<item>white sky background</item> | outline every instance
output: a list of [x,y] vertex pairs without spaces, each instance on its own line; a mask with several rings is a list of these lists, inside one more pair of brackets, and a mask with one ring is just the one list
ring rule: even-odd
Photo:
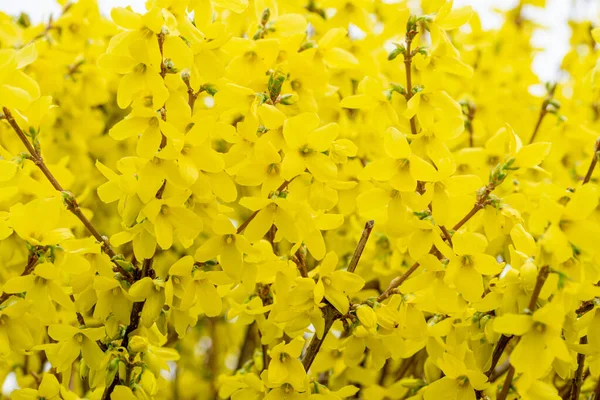
[[[568,49],[570,30],[567,23],[570,16],[578,19],[589,18],[595,21],[600,21],[600,0],[547,0],[547,7],[543,9],[532,7],[527,7],[523,10],[527,17],[545,26],[545,28],[540,28],[533,36],[533,45],[545,49],[536,58],[533,64],[534,70],[543,81],[556,79],[561,59]],[[60,8],[54,0],[0,0],[0,11],[15,15],[22,11],[28,13],[33,21],[47,20],[51,13],[60,13]],[[455,6],[471,5],[481,16],[485,28],[493,28],[499,26],[502,21],[501,17],[495,13],[494,9],[509,9],[517,5],[518,0],[455,0]],[[131,5],[134,10],[141,11],[145,9],[143,0],[98,0],[102,11],[108,15],[112,7]]]

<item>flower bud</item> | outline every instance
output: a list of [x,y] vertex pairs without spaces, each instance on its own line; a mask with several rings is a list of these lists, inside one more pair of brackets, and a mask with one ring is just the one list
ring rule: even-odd
[[139,336],[135,336],[130,340],[128,348],[130,352],[135,353],[143,352],[147,351],[148,347],[148,342],[146,338]]
[[362,325],[369,330],[377,326],[377,316],[374,310],[370,307],[366,305],[362,305],[358,307],[356,313],[358,318]]

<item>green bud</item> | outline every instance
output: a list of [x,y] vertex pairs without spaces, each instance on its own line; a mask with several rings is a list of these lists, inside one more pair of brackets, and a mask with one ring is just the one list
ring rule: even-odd
[[261,16],[260,23],[262,26],[266,25],[270,18],[270,9],[268,8],[266,8],[263,12]]
[[281,69],[277,69],[270,75],[268,83],[268,88],[269,94],[271,99],[274,100],[280,95],[282,87],[287,77],[285,73]]
[[404,54],[406,50],[404,46],[402,45],[397,45],[397,47],[388,54],[388,60],[391,61],[398,57],[398,55],[403,54]]
[[280,103],[284,105],[292,105],[298,102],[298,95],[296,94],[285,94],[280,97]]
[[404,86],[400,84],[391,83],[392,89],[393,91],[397,92],[402,95],[404,95],[406,94],[406,90]]

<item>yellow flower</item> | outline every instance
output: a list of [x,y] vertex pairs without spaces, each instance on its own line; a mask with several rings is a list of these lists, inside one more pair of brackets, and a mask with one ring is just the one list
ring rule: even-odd
[[503,264],[497,262],[495,258],[485,253],[488,244],[485,236],[475,233],[462,231],[458,231],[452,236],[453,248],[455,255],[450,258],[445,279],[446,282],[452,282],[458,290],[467,301],[476,301],[481,298],[484,291],[484,287],[482,275],[494,275],[498,273],[502,270]]
[[187,192],[180,195],[174,195],[164,199],[153,199],[145,206],[140,215],[147,218],[154,226],[154,235],[159,246],[164,249],[170,248],[173,244],[174,235],[177,235],[177,237],[184,247],[189,247],[202,229],[202,220],[192,211],[186,207],[184,203],[190,195]]
[[218,236],[213,237],[198,248],[195,254],[195,259],[200,262],[205,262],[219,256],[219,262],[224,271],[233,279],[240,280],[242,275],[243,255],[254,252],[248,240],[245,236],[236,234],[236,230],[230,220],[223,216],[214,219],[212,226],[213,230]]
[[42,380],[37,390],[36,389],[26,388],[17,390],[11,394],[11,398],[18,400],[30,400],[42,398],[50,400],[54,399],[67,398],[66,389],[60,385],[56,377],[53,374],[47,373],[43,375]]
[[328,252],[314,274],[318,274],[318,279],[316,291],[316,297],[323,296],[343,315],[348,313],[349,307],[348,295],[356,293],[361,290],[365,283],[362,277],[348,271],[340,270],[335,270],[338,263],[338,256],[333,252]]
[[257,213],[244,230],[244,236],[251,242],[255,242],[263,238],[273,224],[278,228],[278,232],[287,240],[295,243],[299,241],[299,236],[294,217],[294,207],[292,203],[284,198],[279,197],[272,199],[265,199],[253,197],[243,197],[239,204]]
[[58,371],[65,371],[71,368],[72,364],[81,354],[87,365],[92,369],[99,370],[104,358],[104,354],[96,342],[105,337],[105,331],[104,327],[96,328],[84,328],[80,329],[64,324],[53,324],[48,326],[48,335],[59,343],[47,345],[57,349],[53,363]]
[[0,50],[0,90],[1,106],[9,108],[14,108],[23,111],[28,108],[30,104],[40,96],[40,89],[38,83],[22,71],[22,69],[36,60],[37,56],[36,45],[32,43],[19,50],[5,49]]
[[25,299],[33,304],[31,311],[45,323],[48,324],[56,321],[57,317],[57,311],[54,302],[74,313],[75,309],[71,300],[60,285],[60,271],[51,262],[45,262],[37,265],[33,273],[13,278],[6,282],[3,288],[4,292],[12,294],[26,292]]
[[518,314],[508,313],[493,319],[493,327],[496,332],[505,334],[520,336],[520,340],[511,354],[510,362],[517,372],[527,373],[536,378],[542,377],[555,358],[567,362],[571,362],[571,357],[566,344],[561,336],[561,332],[565,313],[559,298],[543,306],[531,314]]
[[304,340],[297,338],[288,343],[280,343],[273,348],[270,353],[271,360],[268,369],[268,381],[270,385],[280,386],[286,383],[290,384],[295,390],[300,391],[304,389],[304,385],[306,373],[302,364],[298,358],[300,355],[304,344]]
[[445,352],[442,359],[438,359],[438,364],[446,376],[429,384],[424,393],[424,400],[430,400],[439,399],[445,397],[460,400],[470,400],[475,398],[475,390],[483,390],[488,386],[487,381],[487,377],[481,372],[472,368],[468,368],[462,360],[450,354]]
[[97,295],[97,301],[94,310],[94,318],[98,318],[105,322],[110,316],[114,316],[118,322],[127,325],[130,323],[130,317],[132,305],[132,301],[128,298],[127,293],[120,282],[115,279],[113,279],[98,275],[94,280],[93,287]]
[[8,357],[11,351],[16,351],[21,352],[29,350],[35,344],[33,334],[27,320],[26,314],[30,306],[26,300],[17,299],[16,301],[12,300],[3,303],[0,308],[0,356],[4,357]]
[[323,153],[328,149],[337,136],[339,131],[339,127],[336,123],[332,123],[319,127],[320,123],[320,119],[318,115],[313,113],[304,113],[288,119],[284,122],[283,134],[289,150],[286,151],[281,167],[281,173],[284,179],[290,180],[308,169],[316,179],[323,181],[328,181],[337,177],[337,168],[333,162]]
[[58,227],[63,213],[63,207],[59,199],[55,198],[40,198],[29,202],[25,205],[19,203],[11,208],[8,223],[19,236],[33,245],[55,245],[74,236],[69,229]]
[[376,160],[368,164],[364,169],[361,175],[361,179],[371,179],[388,182],[395,190],[403,192],[411,192],[415,190],[417,185],[417,181],[429,182],[438,180],[438,173],[432,165],[416,155],[412,153],[410,146],[405,135],[401,133],[395,128],[390,128],[385,132],[384,141],[384,146],[387,157]]
[[141,314],[141,324],[147,328],[151,327],[153,323],[157,320],[161,312],[166,299],[165,294],[165,282],[158,278],[154,279],[149,277],[145,277],[133,284],[129,290],[129,295],[134,302],[144,302],[143,308]]

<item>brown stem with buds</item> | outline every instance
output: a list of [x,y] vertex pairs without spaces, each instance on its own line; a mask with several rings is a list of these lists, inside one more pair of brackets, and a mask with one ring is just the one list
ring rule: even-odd
[[[411,49],[412,42],[417,33],[413,31],[409,31],[406,35],[406,49],[404,53],[404,60],[406,76],[406,90],[405,97],[408,102],[412,97],[412,61],[413,55]],[[411,132],[414,136],[418,133],[417,131],[415,115],[410,120]]]
[[[581,387],[583,383],[583,374],[585,363],[585,355],[580,353],[577,356],[577,360],[578,366],[575,375],[572,380],[571,392],[570,399],[573,400],[578,400],[581,392]],[[579,343],[583,345],[587,344],[587,336],[583,336]]]
[[[322,311],[325,319],[325,324],[322,338],[319,338],[315,333],[306,351],[302,361],[305,371],[309,371],[310,367],[318,353],[323,342],[339,313],[331,304],[327,303]],[[348,267],[348,271],[353,273],[359,261],[373,228],[374,222],[373,220],[367,222],[357,245],[353,256]]]
[[555,84],[549,87],[547,96],[545,98],[542,104],[538,118],[531,137],[529,141],[529,144],[533,143],[538,133],[544,118],[548,114],[550,110],[548,108],[553,100],[557,85]]
[[89,232],[102,246],[105,252],[112,260],[114,265],[113,270],[120,273],[127,279],[131,280],[131,274],[118,264],[114,259],[116,255],[107,238],[100,233],[87,217],[83,214],[78,203],[73,195],[64,189],[48,168],[39,152],[31,143],[12,115],[11,111],[7,108],[3,107],[4,116],[28,151],[30,158],[41,171],[48,180],[55,190],[61,192],[64,196],[67,209],[79,219]]

